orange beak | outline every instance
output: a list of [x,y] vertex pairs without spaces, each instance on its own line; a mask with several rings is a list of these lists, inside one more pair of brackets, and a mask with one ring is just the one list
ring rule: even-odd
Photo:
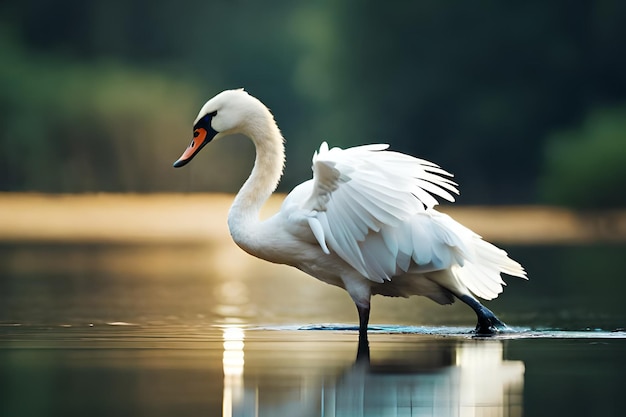
[[172,165],[177,168],[186,165],[212,138],[208,137],[208,131],[204,128],[199,127],[194,130],[194,136],[190,144],[178,160]]

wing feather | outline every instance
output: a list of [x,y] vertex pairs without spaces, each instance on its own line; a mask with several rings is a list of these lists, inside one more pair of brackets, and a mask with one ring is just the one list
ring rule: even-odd
[[[310,195],[301,206],[302,210],[308,213],[308,224],[314,236],[324,251],[329,250],[335,252],[366,277],[375,281],[387,279],[399,268],[406,271],[410,266],[410,259],[430,262],[433,256],[432,250],[426,250],[430,242],[424,241],[422,250],[416,256],[414,250],[407,248],[407,237],[403,238],[402,261],[400,266],[395,263],[400,247],[396,237],[389,233],[384,234],[371,243],[372,232],[379,232],[384,228],[399,226],[418,213],[438,204],[437,197],[454,202],[453,193],[458,194],[455,183],[449,179],[451,175],[431,162],[387,150],[388,145],[382,144],[366,145],[343,150],[339,148],[330,149],[324,141],[313,157],[313,187]],[[451,257],[438,248],[435,255],[438,264],[445,263]],[[369,257],[381,247],[385,248],[387,255],[394,263],[389,263],[380,256]],[[364,256],[366,239],[368,256]],[[414,230],[414,233],[421,234],[422,230]]]
[[[478,296],[488,299],[495,298],[502,290],[501,272],[525,278],[524,269],[500,249],[483,240],[476,234],[445,215],[434,210],[438,198],[453,202],[458,191],[448,172],[431,162],[387,150],[388,145],[379,144],[367,145],[347,149],[331,148],[324,142],[313,156],[313,180],[296,192],[299,201],[295,218],[307,218],[305,223],[325,253],[334,252],[362,275],[373,281],[381,283],[402,272],[421,273],[451,268],[461,283]],[[285,201],[294,210],[295,196]]]
[[438,213],[433,218],[447,234],[446,239],[457,249],[456,260],[452,269],[457,277],[471,292],[484,299],[490,300],[498,296],[502,291],[505,284],[500,274],[504,273],[526,279],[526,273],[521,265],[510,258],[505,251],[483,240],[479,235],[442,213]]
[[322,225],[317,217],[308,216],[307,219],[309,226],[313,232],[314,236],[320,245],[325,254],[331,254],[326,244],[324,237],[324,233]]

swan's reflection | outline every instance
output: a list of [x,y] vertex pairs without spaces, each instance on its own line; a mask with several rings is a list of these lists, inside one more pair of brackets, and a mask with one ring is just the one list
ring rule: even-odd
[[254,367],[254,375],[243,377],[243,332],[235,333],[232,329],[225,329],[224,338],[237,336],[240,368],[233,367],[234,345],[224,345],[224,417],[263,416],[449,416],[521,416],[524,366],[521,361],[503,360],[503,342],[496,340],[464,340],[458,341],[431,339],[417,344],[415,350],[409,349],[410,343],[386,344],[383,351],[374,351],[371,360],[359,360],[352,364],[348,361],[343,369],[331,366],[333,352],[323,351],[321,344],[295,349],[291,348],[283,352],[272,351],[268,357],[258,359]]
[[243,400],[243,381],[244,359],[244,333],[242,329],[235,326],[225,327],[223,331],[223,345],[224,349],[223,356],[224,385],[223,398],[223,411],[222,413],[224,417],[233,416],[233,405],[240,404]]

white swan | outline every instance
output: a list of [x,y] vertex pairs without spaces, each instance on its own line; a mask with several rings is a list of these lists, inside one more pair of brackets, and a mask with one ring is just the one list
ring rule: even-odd
[[477,313],[476,333],[490,334],[506,326],[493,313],[478,302],[474,295],[488,300],[496,297],[504,289],[500,273],[526,278],[525,270],[504,252],[446,215],[435,210],[436,196],[454,202],[452,193],[459,194],[450,174],[431,162],[387,150],[388,145],[374,144],[345,149],[331,148],[324,142],[313,157],[313,178],[296,187],[285,199],[279,212],[265,221],[259,221],[259,210],[276,188],[282,174],[284,162],[283,138],[269,110],[257,99],[241,89],[224,91],[208,101],[202,108],[194,123],[194,139],[174,165],[179,168],[189,162],[203,146],[212,140],[238,133],[248,136],[256,146],[256,160],[251,174],[237,195],[228,215],[228,224],[233,240],[246,252],[271,262],[291,265],[325,282],[345,289],[357,305],[360,322],[359,340],[366,344],[371,295],[405,296],[423,295],[440,304],[452,304],[456,296]]

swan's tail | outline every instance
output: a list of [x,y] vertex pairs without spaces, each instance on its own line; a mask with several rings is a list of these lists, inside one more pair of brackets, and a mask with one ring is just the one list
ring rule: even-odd
[[473,293],[477,296],[486,300],[490,300],[497,297],[503,290],[503,286],[507,284],[501,279],[501,273],[522,278],[527,279],[526,273],[523,267],[517,262],[509,257],[505,251],[485,241],[479,235],[473,235],[472,255],[467,257],[463,265],[454,267],[453,272],[462,283]]

